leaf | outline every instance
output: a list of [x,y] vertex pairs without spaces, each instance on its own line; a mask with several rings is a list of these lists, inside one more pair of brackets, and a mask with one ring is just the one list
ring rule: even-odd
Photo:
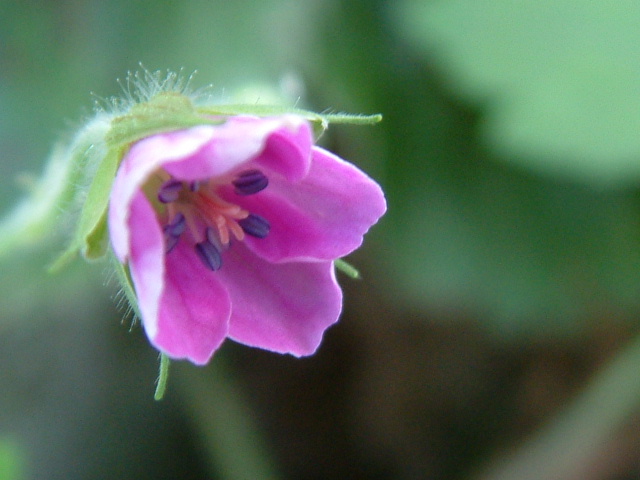
[[640,181],[640,67],[635,60],[640,53],[640,3],[630,0],[607,2],[572,0],[459,0],[437,1],[404,0],[396,24],[401,31],[445,72],[455,92],[484,107],[481,132],[486,141],[503,157],[543,172],[563,175],[600,184],[623,185]]
[[[382,150],[390,162],[382,179],[390,211],[367,236],[364,251],[372,254],[367,281],[377,281],[388,302],[402,310],[435,312],[432,316],[443,319],[472,318],[482,322],[484,328],[503,337],[524,339],[536,335],[575,335],[603,310],[620,319],[634,319],[640,309],[640,239],[637,209],[637,193],[633,190],[606,190],[539,175],[497,160],[475,141],[476,113],[451,100],[429,73],[430,67],[417,62],[411,69],[392,71],[389,80],[397,88],[385,90],[378,108],[385,112],[385,121],[375,131],[384,142]],[[375,143],[364,144],[358,158],[367,159],[378,154]],[[386,78],[384,73],[373,71],[371,77]]]

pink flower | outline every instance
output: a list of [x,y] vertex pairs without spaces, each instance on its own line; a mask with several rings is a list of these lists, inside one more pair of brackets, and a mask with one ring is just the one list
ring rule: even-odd
[[361,245],[363,236],[386,210],[384,195],[377,184],[357,168],[314,144],[309,124],[300,117],[288,115],[274,118],[232,117],[219,125],[208,125],[151,136],[135,143],[125,156],[113,184],[109,209],[109,228],[113,248],[118,259],[129,266],[146,335],[158,349],[173,358],[185,358],[197,364],[204,364],[227,337],[243,344],[298,356],[313,354],[327,328],[338,320],[342,303],[342,292],[336,281],[333,260],[346,255]]

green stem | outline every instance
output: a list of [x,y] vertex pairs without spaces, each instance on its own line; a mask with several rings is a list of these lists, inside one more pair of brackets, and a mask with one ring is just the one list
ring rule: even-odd
[[640,409],[640,337],[638,337],[606,364],[595,376],[585,389],[556,419],[540,430],[512,457],[495,466],[479,478],[486,480],[525,480],[579,478],[599,452],[609,444],[616,434]]
[[186,362],[178,362],[173,367],[173,379],[178,385],[182,400],[198,434],[207,459],[211,462],[210,471],[218,473],[220,479],[248,479],[275,480],[281,477],[277,472],[264,438],[260,434],[260,425],[244,394],[223,365],[223,360],[219,353],[205,370],[197,368]]

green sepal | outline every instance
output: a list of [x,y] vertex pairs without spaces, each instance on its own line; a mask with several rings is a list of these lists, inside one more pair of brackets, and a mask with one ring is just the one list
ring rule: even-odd
[[128,266],[119,261],[112,250],[109,250],[116,277],[117,280],[122,289],[122,294],[124,294],[129,304],[132,311],[136,318],[141,318],[134,286],[131,277]]
[[[122,289],[121,293],[125,296],[135,317],[141,318],[135,291],[128,266],[120,262],[115,256],[112,250],[110,250],[112,263],[114,267],[116,277]],[[170,360],[168,356],[161,352],[160,355],[159,370],[156,387],[154,394],[154,400],[159,401],[163,399],[165,394],[168,383]]]
[[106,134],[104,140],[108,149],[106,156],[101,160],[83,206],[74,237],[66,251],[50,267],[51,272],[57,270],[74,258],[79,251],[88,259],[99,259],[105,255],[108,243],[108,238],[106,214],[111,187],[120,163],[131,143],[155,134],[182,129],[205,124],[217,124],[221,121],[210,119],[197,112],[189,98],[176,92],[161,92],[147,102],[134,105],[125,115],[116,117],[111,121],[110,128]]
[[77,226],[74,237],[66,251],[52,264],[49,270],[55,272],[64,266],[75,257],[78,252],[82,252],[85,257],[93,259],[101,258],[106,252],[107,238],[106,215],[111,187],[122,155],[121,149],[111,148],[100,164],[89,189]]
[[85,258],[92,260],[98,260],[106,255],[109,244],[109,238],[107,224],[107,211],[105,210],[92,231],[90,231],[86,238],[86,243],[82,252]]
[[205,124],[220,124],[219,120],[210,119],[198,112],[189,98],[177,92],[161,92],[147,102],[136,104],[124,115],[114,118],[106,138],[107,145],[118,148],[155,134],[187,128]]
[[352,279],[360,279],[361,277],[360,272],[353,266],[342,259],[336,259],[334,262],[335,267],[343,273]]
[[307,110],[276,105],[228,104],[230,105],[215,105],[203,107],[197,107],[197,111],[203,114],[210,115],[232,116],[244,114],[262,117],[289,114],[297,115],[304,118],[310,122],[313,126],[316,136],[320,136],[328,127],[330,123],[343,124],[366,125],[372,125],[382,120],[382,114],[368,115],[357,115],[342,113],[318,113]]
[[165,353],[160,353],[160,358],[159,371],[156,388],[154,395],[154,400],[159,401],[163,399],[166,392],[168,381],[170,361],[169,357]]

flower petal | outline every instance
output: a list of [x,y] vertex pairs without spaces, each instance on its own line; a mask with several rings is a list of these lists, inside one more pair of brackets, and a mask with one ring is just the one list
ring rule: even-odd
[[171,357],[177,359],[185,358],[199,365],[205,364],[225,339],[228,331],[231,308],[231,302],[226,289],[215,274],[205,268],[198,258],[191,245],[181,239],[178,244],[166,257],[166,270],[164,288],[160,303],[156,336],[149,336],[153,344]]
[[190,156],[210,140],[214,133],[214,126],[202,126],[148,137],[134,144],[126,155],[118,171],[112,187],[109,209],[109,221],[110,235],[114,251],[119,259],[124,263],[127,259],[129,254],[129,229],[127,225],[129,214],[129,208],[133,198],[152,173],[158,169],[163,163]]
[[197,364],[205,364],[227,335],[231,306],[228,293],[215,276],[201,264],[188,242],[180,241],[169,255],[165,257],[163,235],[153,210],[143,193],[139,191],[134,197],[128,222],[132,232],[131,239],[130,269],[146,334],[156,347],[173,358],[186,358]]
[[142,192],[138,191],[131,202],[127,228],[131,230],[131,246],[126,249],[130,251],[130,261],[129,266],[137,297],[139,308],[147,334],[150,338],[156,335],[157,329],[158,309],[163,287],[164,269],[164,248],[163,235],[152,207]]
[[233,305],[233,309],[228,336],[239,343],[277,352],[302,356],[314,353],[321,341],[324,331],[338,320],[342,304],[342,293],[336,281],[332,262],[308,262],[281,264],[271,264],[256,256],[241,243],[236,243],[226,254],[224,267],[217,273],[229,292]]
[[301,178],[306,174],[309,164],[309,156],[312,140],[310,127],[304,120],[294,116],[285,116],[267,119],[245,116],[229,118],[225,123],[215,127],[215,133],[207,144],[199,151],[187,158],[164,164],[165,170],[180,180],[191,181],[214,177],[222,177],[257,156],[256,162],[261,165],[272,168],[288,178]]
[[109,209],[110,234],[114,250],[120,261],[126,262],[129,252],[129,232],[126,227],[129,205],[135,193],[159,167],[163,167],[166,171],[180,180],[189,181],[222,176],[252,159],[259,165],[279,173],[289,179],[299,179],[306,175],[310,165],[311,131],[308,123],[299,117],[287,116],[266,119],[244,116],[230,118],[224,125],[203,126],[155,135],[144,139],[134,144],[126,155],[119,169],[113,184]]
[[[271,227],[269,234],[265,239],[247,238],[246,242],[252,250],[265,259],[273,262],[316,259],[329,260],[345,256],[360,246],[364,235],[386,210],[386,201],[379,185],[356,167],[320,147],[313,147],[313,161],[308,175],[300,182],[293,184],[277,178],[271,180],[268,188],[259,194],[232,200],[248,210],[267,219]],[[225,191],[225,197],[231,200],[232,193]]]
[[274,132],[267,138],[267,143],[262,153],[254,160],[257,165],[266,169],[271,172],[276,172],[291,182],[296,182],[304,178],[308,173],[311,163],[311,149],[313,145],[313,134],[310,126],[307,122],[297,123],[290,120]]

